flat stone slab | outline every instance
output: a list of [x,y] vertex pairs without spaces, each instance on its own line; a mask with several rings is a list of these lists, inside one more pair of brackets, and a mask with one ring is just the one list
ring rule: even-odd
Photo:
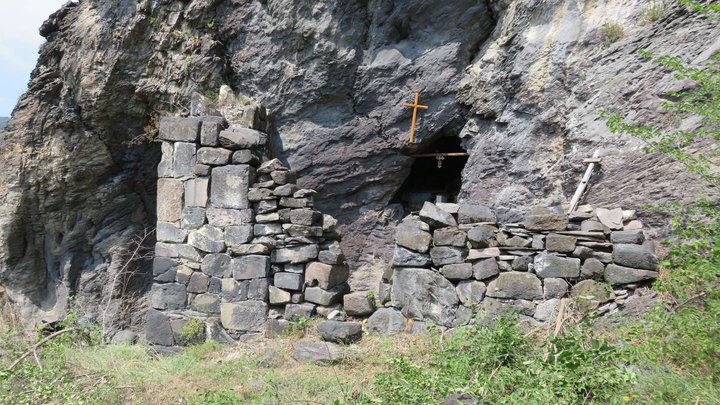
[[326,342],[305,341],[301,340],[296,342],[293,346],[293,358],[302,363],[312,362],[317,363],[323,363],[328,364],[337,361],[342,358],[344,351],[342,347],[334,343]]
[[254,180],[254,169],[247,165],[230,165],[213,168],[211,176],[211,192],[210,201],[213,206],[217,208],[244,209],[249,208],[248,192],[249,186]]
[[200,133],[201,120],[197,118],[163,117],[160,121],[159,128],[159,137],[164,140],[178,142],[196,142]]
[[482,205],[460,204],[458,210],[458,219],[460,224],[466,224],[486,222],[493,223],[497,222],[497,218],[494,212],[489,207]]
[[438,228],[450,226],[457,227],[457,222],[453,216],[447,212],[437,207],[436,205],[429,202],[425,202],[419,214],[421,220],[427,223],[434,228]]
[[596,214],[600,222],[612,230],[623,230],[623,211],[621,208],[611,209],[599,208],[596,210]]
[[253,148],[266,145],[268,140],[267,135],[259,131],[247,128],[231,128],[226,130],[221,131],[219,135],[219,142],[223,147],[234,150],[241,149]]

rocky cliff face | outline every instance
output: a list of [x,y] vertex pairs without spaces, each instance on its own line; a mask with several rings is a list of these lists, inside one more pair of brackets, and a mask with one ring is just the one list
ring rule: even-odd
[[[155,221],[155,168],[160,159],[159,146],[144,140],[152,136],[159,115],[193,113],[193,93],[210,94],[224,84],[268,107],[274,116],[274,153],[300,174],[300,185],[318,190],[317,207],[339,218],[345,251],[354,269],[351,282],[355,289],[374,289],[391,258],[393,225],[407,213],[394,201],[413,164],[412,153],[426,150],[442,136],[460,136],[470,158],[462,173],[460,200],[491,205],[509,221],[534,204],[552,205],[568,201],[584,168],[583,159],[600,150],[604,163],[585,199],[592,204],[630,208],[669,199],[690,199],[699,189],[696,181],[665,159],[641,153],[636,140],[610,135],[596,113],[601,109],[631,111],[629,119],[676,127],[678,123],[662,115],[659,104],[667,91],[682,89],[667,73],[635,56],[638,49],[682,56],[685,61],[700,64],[720,49],[720,33],[714,24],[675,5],[656,22],[643,22],[643,0],[585,2],[512,0],[490,1],[300,1],[200,0],[188,1],[85,0],[67,3],[44,24],[40,32],[47,38],[27,92],[20,101],[7,128],[0,135],[3,164],[0,174],[0,283],[26,317],[61,317],[69,296],[77,296],[88,317],[99,317],[99,298],[112,296],[106,281],[126,263],[126,242]],[[410,110],[400,105],[418,92],[429,109],[421,113],[415,146],[407,144]],[[624,37],[606,45],[600,27],[609,21],[623,26]],[[142,294],[149,283],[141,275],[129,284],[132,290]],[[129,309],[118,301],[111,310]]]

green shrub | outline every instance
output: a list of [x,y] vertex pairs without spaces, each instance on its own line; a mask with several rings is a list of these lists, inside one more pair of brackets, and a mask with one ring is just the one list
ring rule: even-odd
[[624,30],[621,24],[617,22],[609,22],[604,24],[601,28],[602,35],[604,44],[609,45],[621,39],[624,35]]
[[643,20],[650,22],[654,22],[660,19],[664,14],[666,10],[666,5],[664,1],[652,1],[646,5],[643,10]]
[[190,345],[202,343],[206,341],[206,336],[205,323],[198,319],[189,319],[182,328],[180,333],[184,344]]

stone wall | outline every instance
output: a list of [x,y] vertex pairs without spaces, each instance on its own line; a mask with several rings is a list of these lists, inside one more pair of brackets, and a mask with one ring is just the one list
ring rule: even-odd
[[403,330],[404,318],[418,322],[430,322],[443,327],[453,327],[467,323],[475,311],[490,315],[506,308],[538,321],[544,321],[551,317],[562,297],[573,297],[581,309],[602,313],[616,310],[635,289],[656,279],[658,262],[651,242],[646,242],[641,222],[635,219],[633,211],[598,209],[586,206],[570,215],[544,208],[534,208],[521,223],[498,224],[494,212],[485,206],[425,203],[419,214],[406,217],[396,229],[396,246],[392,265],[383,277],[378,299],[386,308],[375,313],[367,323],[371,329],[387,333],[388,320],[393,320],[397,330]]
[[[166,118],[161,121],[159,135],[162,140],[162,160],[158,166],[157,242],[153,270],[154,282],[150,297],[146,336],[148,343],[167,346],[186,343],[189,333],[221,341],[229,341],[270,329],[287,328],[287,321],[312,314],[340,302],[349,288],[346,282],[349,271],[339,245],[339,235],[335,232],[336,220],[313,209],[314,190],[301,189],[295,184],[297,175],[276,159],[270,159],[267,134],[252,128],[229,127],[222,117]],[[186,327],[189,319],[199,319],[205,326],[192,328]],[[258,128],[251,123],[263,121],[249,118],[245,125]],[[248,112],[251,117],[261,116],[262,110]]]

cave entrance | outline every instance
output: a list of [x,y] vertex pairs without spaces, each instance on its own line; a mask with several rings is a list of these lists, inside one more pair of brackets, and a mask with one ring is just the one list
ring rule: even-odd
[[460,139],[456,136],[442,136],[422,151],[410,156],[415,158],[409,174],[397,194],[395,200],[401,203],[406,211],[419,211],[425,201],[436,202],[456,202],[461,186],[461,177],[462,171],[468,159],[468,155],[461,145]]

